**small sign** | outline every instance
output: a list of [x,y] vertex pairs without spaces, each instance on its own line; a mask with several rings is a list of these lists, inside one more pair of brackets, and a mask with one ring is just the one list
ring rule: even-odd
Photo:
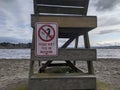
[[45,56],[43,57],[48,56],[57,56],[58,54],[58,25],[57,24],[52,22],[52,23],[45,22],[47,23],[43,22],[37,22],[36,25],[35,30],[36,34],[35,43],[35,56]]

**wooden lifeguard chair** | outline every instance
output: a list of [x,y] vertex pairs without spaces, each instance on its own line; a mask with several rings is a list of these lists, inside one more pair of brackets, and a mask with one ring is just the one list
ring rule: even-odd
[[[96,60],[96,50],[94,49],[90,49],[90,45],[88,32],[93,29],[97,27],[97,20],[96,16],[87,16],[87,12],[88,8],[89,0],[34,0],[34,13],[35,14],[31,15],[31,25],[33,29],[33,36],[31,52],[30,68],[29,79],[29,90],[96,90],[96,78],[94,75],[93,61]],[[59,30],[59,38],[66,39],[64,38],[68,38],[68,39],[59,50],[58,56],[56,57],[37,57],[34,55],[35,49],[35,23],[37,22],[55,22],[58,24]],[[76,73],[55,74],[57,73],[47,74],[45,72],[45,71],[48,66],[68,66]],[[72,62],[71,61],[87,61],[88,73],[82,73],[81,75],[81,70],[75,66],[76,65]],[[40,65],[40,67],[37,74],[35,73],[34,72],[34,62],[37,61],[46,61],[44,64]],[[78,46],[78,40],[80,35],[83,35],[85,48],[83,49],[79,49]],[[68,50],[67,46],[74,40],[75,40],[75,48],[69,48]],[[52,61],[64,61],[67,63],[58,63],[52,64]]]

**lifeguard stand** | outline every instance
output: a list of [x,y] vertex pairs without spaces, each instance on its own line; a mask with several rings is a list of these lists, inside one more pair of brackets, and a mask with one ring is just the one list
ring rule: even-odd
[[[96,16],[87,16],[87,12],[88,8],[89,0],[34,0],[34,15],[31,15],[31,25],[33,29],[33,36],[31,52],[30,68],[29,79],[29,90],[96,90],[96,78],[94,75],[93,61],[96,60],[96,50],[94,49],[90,49],[90,45],[88,32],[93,29],[97,27],[97,20]],[[59,50],[58,56],[56,57],[37,57],[34,55],[35,49],[35,23],[38,22],[55,22],[58,24],[59,30],[59,38],[65,39],[68,38],[68,39]],[[68,66],[75,72],[73,73],[47,73],[46,75],[45,71],[48,66],[52,66],[50,67],[57,66]],[[71,61],[87,61],[88,73],[81,72],[81,70],[74,65],[76,64]],[[46,61],[44,64],[40,65],[40,67],[37,74],[35,73],[34,72],[34,62],[37,61]],[[77,48],[78,46],[78,40],[80,35],[83,35],[84,41],[85,49],[81,49]],[[67,47],[74,39],[75,41],[75,48],[69,49]],[[54,63],[53,65],[52,61],[64,61],[67,63]]]

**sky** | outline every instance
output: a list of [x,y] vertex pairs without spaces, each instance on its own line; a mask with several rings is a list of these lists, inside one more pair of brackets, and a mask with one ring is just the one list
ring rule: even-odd
[[[30,24],[31,22],[31,16],[29,15],[33,14],[33,0],[0,0],[0,42],[4,42],[19,43],[27,43],[31,42],[32,36],[32,29]],[[89,32],[91,46],[103,46],[116,45],[120,45],[120,0],[90,0],[88,12],[88,16],[97,16],[98,23],[98,27]],[[83,38],[82,35],[79,39],[79,46],[83,46]],[[59,40],[59,45],[61,45],[66,40]],[[73,43],[70,45],[72,46],[75,44]]]

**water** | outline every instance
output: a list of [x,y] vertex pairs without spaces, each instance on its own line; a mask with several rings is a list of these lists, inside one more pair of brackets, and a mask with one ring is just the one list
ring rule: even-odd
[[20,59],[30,59],[30,49],[0,49],[0,59],[17,59],[15,58]]
[[[0,49],[0,59],[30,59],[30,49]],[[97,58],[113,58],[117,59],[120,58],[120,49],[97,49]]]
[[118,59],[119,58],[120,60],[120,49],[97,49],[97,58],[114,58]]

